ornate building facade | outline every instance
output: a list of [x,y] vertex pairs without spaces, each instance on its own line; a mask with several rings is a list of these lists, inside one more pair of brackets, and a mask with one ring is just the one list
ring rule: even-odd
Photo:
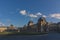
[[24,29],[21,31],[26,32],[46,32],[47,26],[46,27],[47,24],[46,19],[44,17],[40,17],[38,20],[37,24],[33,24],[35,23],[31,20],[29,21],[27,26],[25,26],[21,29]]
[[32,20],[31,19],[28,23],[27,30],[29,32],[33,32],[34,28],[34,24]]
[[38,21],[37,26],[38,32],[41,32],[46,31],[46,27],[47,23],[45,18],[43,17],[39,18]]

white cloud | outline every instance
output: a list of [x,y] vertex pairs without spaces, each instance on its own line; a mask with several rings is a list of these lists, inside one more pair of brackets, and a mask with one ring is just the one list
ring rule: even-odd
[[43,15],[43,14],[39,12],[35,14],[27,14],[29,13],[25,11],[27,10],[21,10],[20,13],[21,14],[29,17],[36,18],[40,16],[45,17],[46,19],[46,15]]
[[35,15],[39,15],[38,16],[43,14],[39,12]]
[[42,13],[39,12],[36,14],[38,17],[41,16],[45,18],[48,16],[42,14]]
[[4,26],[6,25],[0,22],[0,26]]
[[46,18],[47,16],[46,15],[42,15],[42,17]]
[[39,16],[32,14],[28,15],[33,18],[37,18]]
[[54,14],[50,14],[50,18],[51,17],[55,18],[60,19],[60,13],[56,13]]
[[26,15],[27,11],[26,13],[26,10],[22,10],[21,9],[20,14],[25,15]]
[[35,14],[29,14],[29,17],[36,18],[38,18],[36,17],[43,15],[39,12]]

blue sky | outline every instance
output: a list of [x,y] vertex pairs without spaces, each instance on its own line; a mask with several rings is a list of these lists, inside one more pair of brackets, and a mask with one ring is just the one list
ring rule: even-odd
[[[41,14],[45,16],[47,21],[52,22],[60,22],[60,0],[0,0],[0,23],[7,25],[12,24],[16,26],[21,27],[24,25],[28,23],[28,22],[31,18],[32,17],[34,22],[35,23],[36,23],[38,19],[41,15],[38,16],[38,18],[36,14],[40,13]],[[21,13],[22,10],[23,13]],[[25,13],[25,15],[22,14]],[[28,14],[29,14],[29,15],[28,16]],[[26,17],[26,15],[27,15],[27,16]],[[31,16],[31,15],[32,15],[33,16]]]

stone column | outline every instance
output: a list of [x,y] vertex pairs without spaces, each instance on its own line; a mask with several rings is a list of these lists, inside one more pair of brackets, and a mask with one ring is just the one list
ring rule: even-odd
[[41,23],[41,31],[42,33],[44,31],[43,27],[44,27]]

